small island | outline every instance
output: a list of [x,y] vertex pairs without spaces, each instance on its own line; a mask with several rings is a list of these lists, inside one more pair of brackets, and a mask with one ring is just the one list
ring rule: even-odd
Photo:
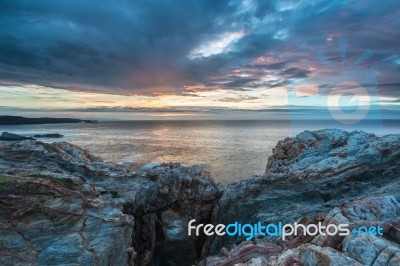
[[46,117],[34,118],[30,118],[19,116],[14,116],[2,115],[4,116],[0,116],[0,125],[9,125],[40,124],[47,124],[68,123],[97,123],[97,121],[95,120],[85,120],[70,118],[52,118]]
[[34,138],[60,138],[65,137],[61,134],[57,133],[50,133],[46,134],[36,134],[35,133]]
[[32,137],[19,135],[17,134],[6,132],[2,132],[0,136],[0,141],[13,141],[30,140],[34,140],[37,138],[56,138],[56,139],[64,137],[62,134],[57,133],[39,134],[35,134],[32,139]]

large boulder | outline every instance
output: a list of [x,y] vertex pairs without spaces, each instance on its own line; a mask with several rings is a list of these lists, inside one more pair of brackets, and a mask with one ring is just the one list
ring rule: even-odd
[[14,141],[29,140],[27,139],[33,140],[33,138],[21,136],[21,135],[6,132],[2,132],[2,134],[0,136],[0,141]]
[[292,182],[307,180],[324,179],[333,177],[338,178],[351,176],[360,177],[364,175],[371,175],[380,171],[383,167],[388,172],[392,169],[396,172],[399,168],[399,163],[395,161],[399,155],[400,139],[399,135],[388,135],[381,137],[361,131],[348,132],[336,129],[329,129],[317,131],[305,131],[299,134],[294,138],[289,138],[279,141],[268,160],[265,174],[265,178],[272,180],[284,180]]

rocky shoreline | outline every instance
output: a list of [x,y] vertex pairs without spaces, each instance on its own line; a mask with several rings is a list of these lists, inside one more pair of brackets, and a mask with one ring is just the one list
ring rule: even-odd
[[225,188],[215,183],[210,174],[199,165],[185,166],[175,163],[165,163],[143,172],[134,172],[106,163],[78,147],[65,142],[48,144],[33,140],[0,143],[0,265],[50,265],[54,264],[77,265],[146,265],[151,263],[157,239],[165,237],[165,223],[163,213],[172,211],[187,219],[195,219],[199,223],[226,224],[236,221],[243,223],[273,223],[279,221],[290,223],[296,221],[306,224],[348,223],[353,227],[361,225],[380,225],[384,230],[383,236],[351,235],[345,237],[316,235],[293,237],[285,241],[275,238],[256,238],[248,242],[242,237],[196,237],[195,242],[199,265],[400,265],[400,135],[391,135],[380,137],[360,131],[323,130],[314,132],[306,131],[293,138],[287,138],[278,143],[268,161],[265,174],[231,184]]
[[30,118],[19,116],[2,115],[1,117],[0,115],[0,125],[18,125],[39,124],[49,124],[70,123],[97,123],[97,121],[95,120],[86,120],[70,118],[54,118],[46,117],[34,118]]
[[49,139],[60,138],[64,137],[64,136],[58,133],[39,134],[36,134],[32,137],[27,136],[23,136],[16,134],[6,132],[2,132],[0,136],[0,141],[13,141],[30,140],[34,140],[37,138],[45,138]]

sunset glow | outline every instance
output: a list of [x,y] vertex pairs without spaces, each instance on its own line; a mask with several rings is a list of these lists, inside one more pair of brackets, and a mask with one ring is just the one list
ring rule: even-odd
[[[176,113],[185,118],[200,110],[217,113],[232,110],[250,111],[259,110],[318,107],[329,105],[325,100],[327,86],[344,72],[370,70],[376,75],[376,88],[379,98],[371,104],[391,112],[400,111],[399,76],[399,41],[397,37],[399,21],[389,19],[400,15],[395,1],[386,1],[383,5],[372,2],[347,3],[326,1],[281,2],[267,6],[260,1],[229,1],[224,5],[186,1],[178,5],[122,2],[79,4],[73,1],[66,6],[57,2],[26,3],[22,9],[18,3],[5,2],[2,10],[3,22],[0,28],[2,35],[0,54],[0,113],[55,110],[62,112],[130,112],[147,111]],[[288,96],[295,87],[301,100],[295,102],[296,108],[288,102]],[[345,26],[351,19],[352,27]],[[156,13],[157,23],[152,22]],[[367,11],[374,9],[373,16]]]

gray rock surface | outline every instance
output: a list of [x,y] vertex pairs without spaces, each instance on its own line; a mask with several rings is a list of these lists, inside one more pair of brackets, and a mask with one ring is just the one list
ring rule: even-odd
[[49,144],[31,140],[0,143],[0,265],[144,265],[149,264],[154,250],[156,237],[164,234],[162,212],[172,210],[182,216],[204,223],[275,223],[279,221],[286,223],[300,222],[306,224],[349,223],[350,229],[362,226],[382,226],[384,235],[314,236],[293,236],[284,241],[277,237],[258,237],[250,241],[244,241],[243,237],[197,237],[196,242],[198,250],[203,255],[198,265],[399,265],[400,221],[400,135],[379,137],[363,132],[347,132],[339,130],[324,130],[313,132],[304,132],[293,138],[288,138],[279,142],[268,161],[265,175],[228,185],[224,190],[215,184],[209,173],[200,165],[186,166],[176,163],[160,164],[144,172],[132,172],[105,162],[74,145],[63,142]]
[[26,140],[28,139],[33,140],[33,138],[21,136],[21,135],[6,132],[2,132],[2,134],[0,136],[0,141],[17,141]]
[[396,244],[389,241],[383,238],[370,235],[362,234],[358,236],[354,235],[350,235],[344,239],[342,252],[348,256],[353,258],[358,261],[364,265],[386,265],[391,266],[400,265],[400,247]]
[[311,265],[338,266],[346,265],[351,266],[361,266],[362,264],[351,258],[329,247],[322,247],[314,245],[309,244],[305,244],[299,247],[299,255],[300,259],[299,260],[301,264],[306,266]]
[[[384,228],[382,236],[366,235],[363,231],[359,234],[351,234],[344,237],[318,235],[314,237],[307,237],[299,236],[285,242],[275,239],[256,239],[252,241],[243,242],[239,245],[234,245],[231,249],[223,248],[221,254],[204,258],[199,265],[217,265],[221,266],[237,264],[242,265],[302,265],[306,266],[327,265],[399,265],[400,261],[400,242],[393,237],[393,233],[398,231],[400,220],[400,203],[393,197],[384,196],[371,198],[367,197],[340,206],[333,209],[323,218],[324,224],[330,224],[349,223],[350,229],[362,226],[380,225]],[[260,244],[264,247],[271,247],[266,251],[260,252]],[[308,223],[316,223],[311,218]],[[247,254],[241,257],[240,254]]]
[[266,170],[265,177],[270,180],[283,180],[293,182],[304,180],[310,180],[332,178],[345,178],[351,176],[361,176],[365,174],[372,174],[380,170],[384,164],[387,172],[391,170],[398,170],[398,164],[388,164],[392,161],[399,155],[399,146],[400,140],[399,135],[389,135],[381,137],[377,137],[376,135],[360,131],[348,132],[336,129],[313,131],[305,131],[301,133],[294,138],[287,138],[279,142],[273,150],[273,154],[269,157]]
[[[268,161],[265,175],[228,185],[213,211],[212,224],[228,224],[234,222],[253,224],[260,221],[266,224],[280,222],[287,223],[300,222],[304,224],[331,223],[349,223],[352,227],[379,225],[384,229],[384,239],[397,247],[399,242],[399,229],[398,225],[400,217],[399,209],[400,189],[400,135],[391,135],[380,137],[360,131],[348,132],[340,130],[323,130],[312,132],[304,132],[293,138],[288,138],[278,143]],[[323,260],[355,261],[364,265],[364,262],[345,253],[342,249],[345,244],[343,237],[302,236],[283,241],[278,238],[264,238],[270,243],[277,244],[285,250],[296,249],[306,243],[312,244],[313,249],[306,252],[297,251],[297,255],[286,258],[291,263],[301,263],[305,265],[325,265],[317,263]],[[244,241],[244,237],[221,236],[223,237],[209,237],[203,246],[203,256],[210,256],[201,262],[206,265],[208,260],[218,265],[218,255],[220,265],[225,265],[226,258],[221,257],[221,250],[232,249],[234,245]],[[269,259],[277,255],[276,264],[283,265],[278,263],[280,253],[265,257],[270,265],[275,265]],[[311,263],[311,258],[318,258],[315,264]],[[394,261],[396,260],[394,253],[390,251]],[[320,247],[331,249],[321,251]]]
[[111,201],[101,201],[94,193],[85,195],[73,188],[67,189],[65,185],[45,179],[36,179],[22,178],[17,180],[10,178],[6,181],[3,176],[0,192],[0,199],[2,214],[0,215],[1,233],[0,243],[1,265],[51,265],[55,264],[72,265],[109,265],[115,263],[119,265],[127,264],[129,254],[126,249],[132,245],[133,216],[122,213],[122,208]]
[[161,227],[160,212],[171,209],[183,216],[200,220],[209,219],[214,202],[220,197],[220,191],[208,173],[198,166],[183,167],[179,164],[162,164],[148,172],[134,173],[103,162],[77,146],[63,142],[49,144],[31,140],[0,144],[0,228],[2,235],[0,242],[0,265],[14,264],[49,265],[57,264],[72,265],[146,265],[151,259],[156,233]]

